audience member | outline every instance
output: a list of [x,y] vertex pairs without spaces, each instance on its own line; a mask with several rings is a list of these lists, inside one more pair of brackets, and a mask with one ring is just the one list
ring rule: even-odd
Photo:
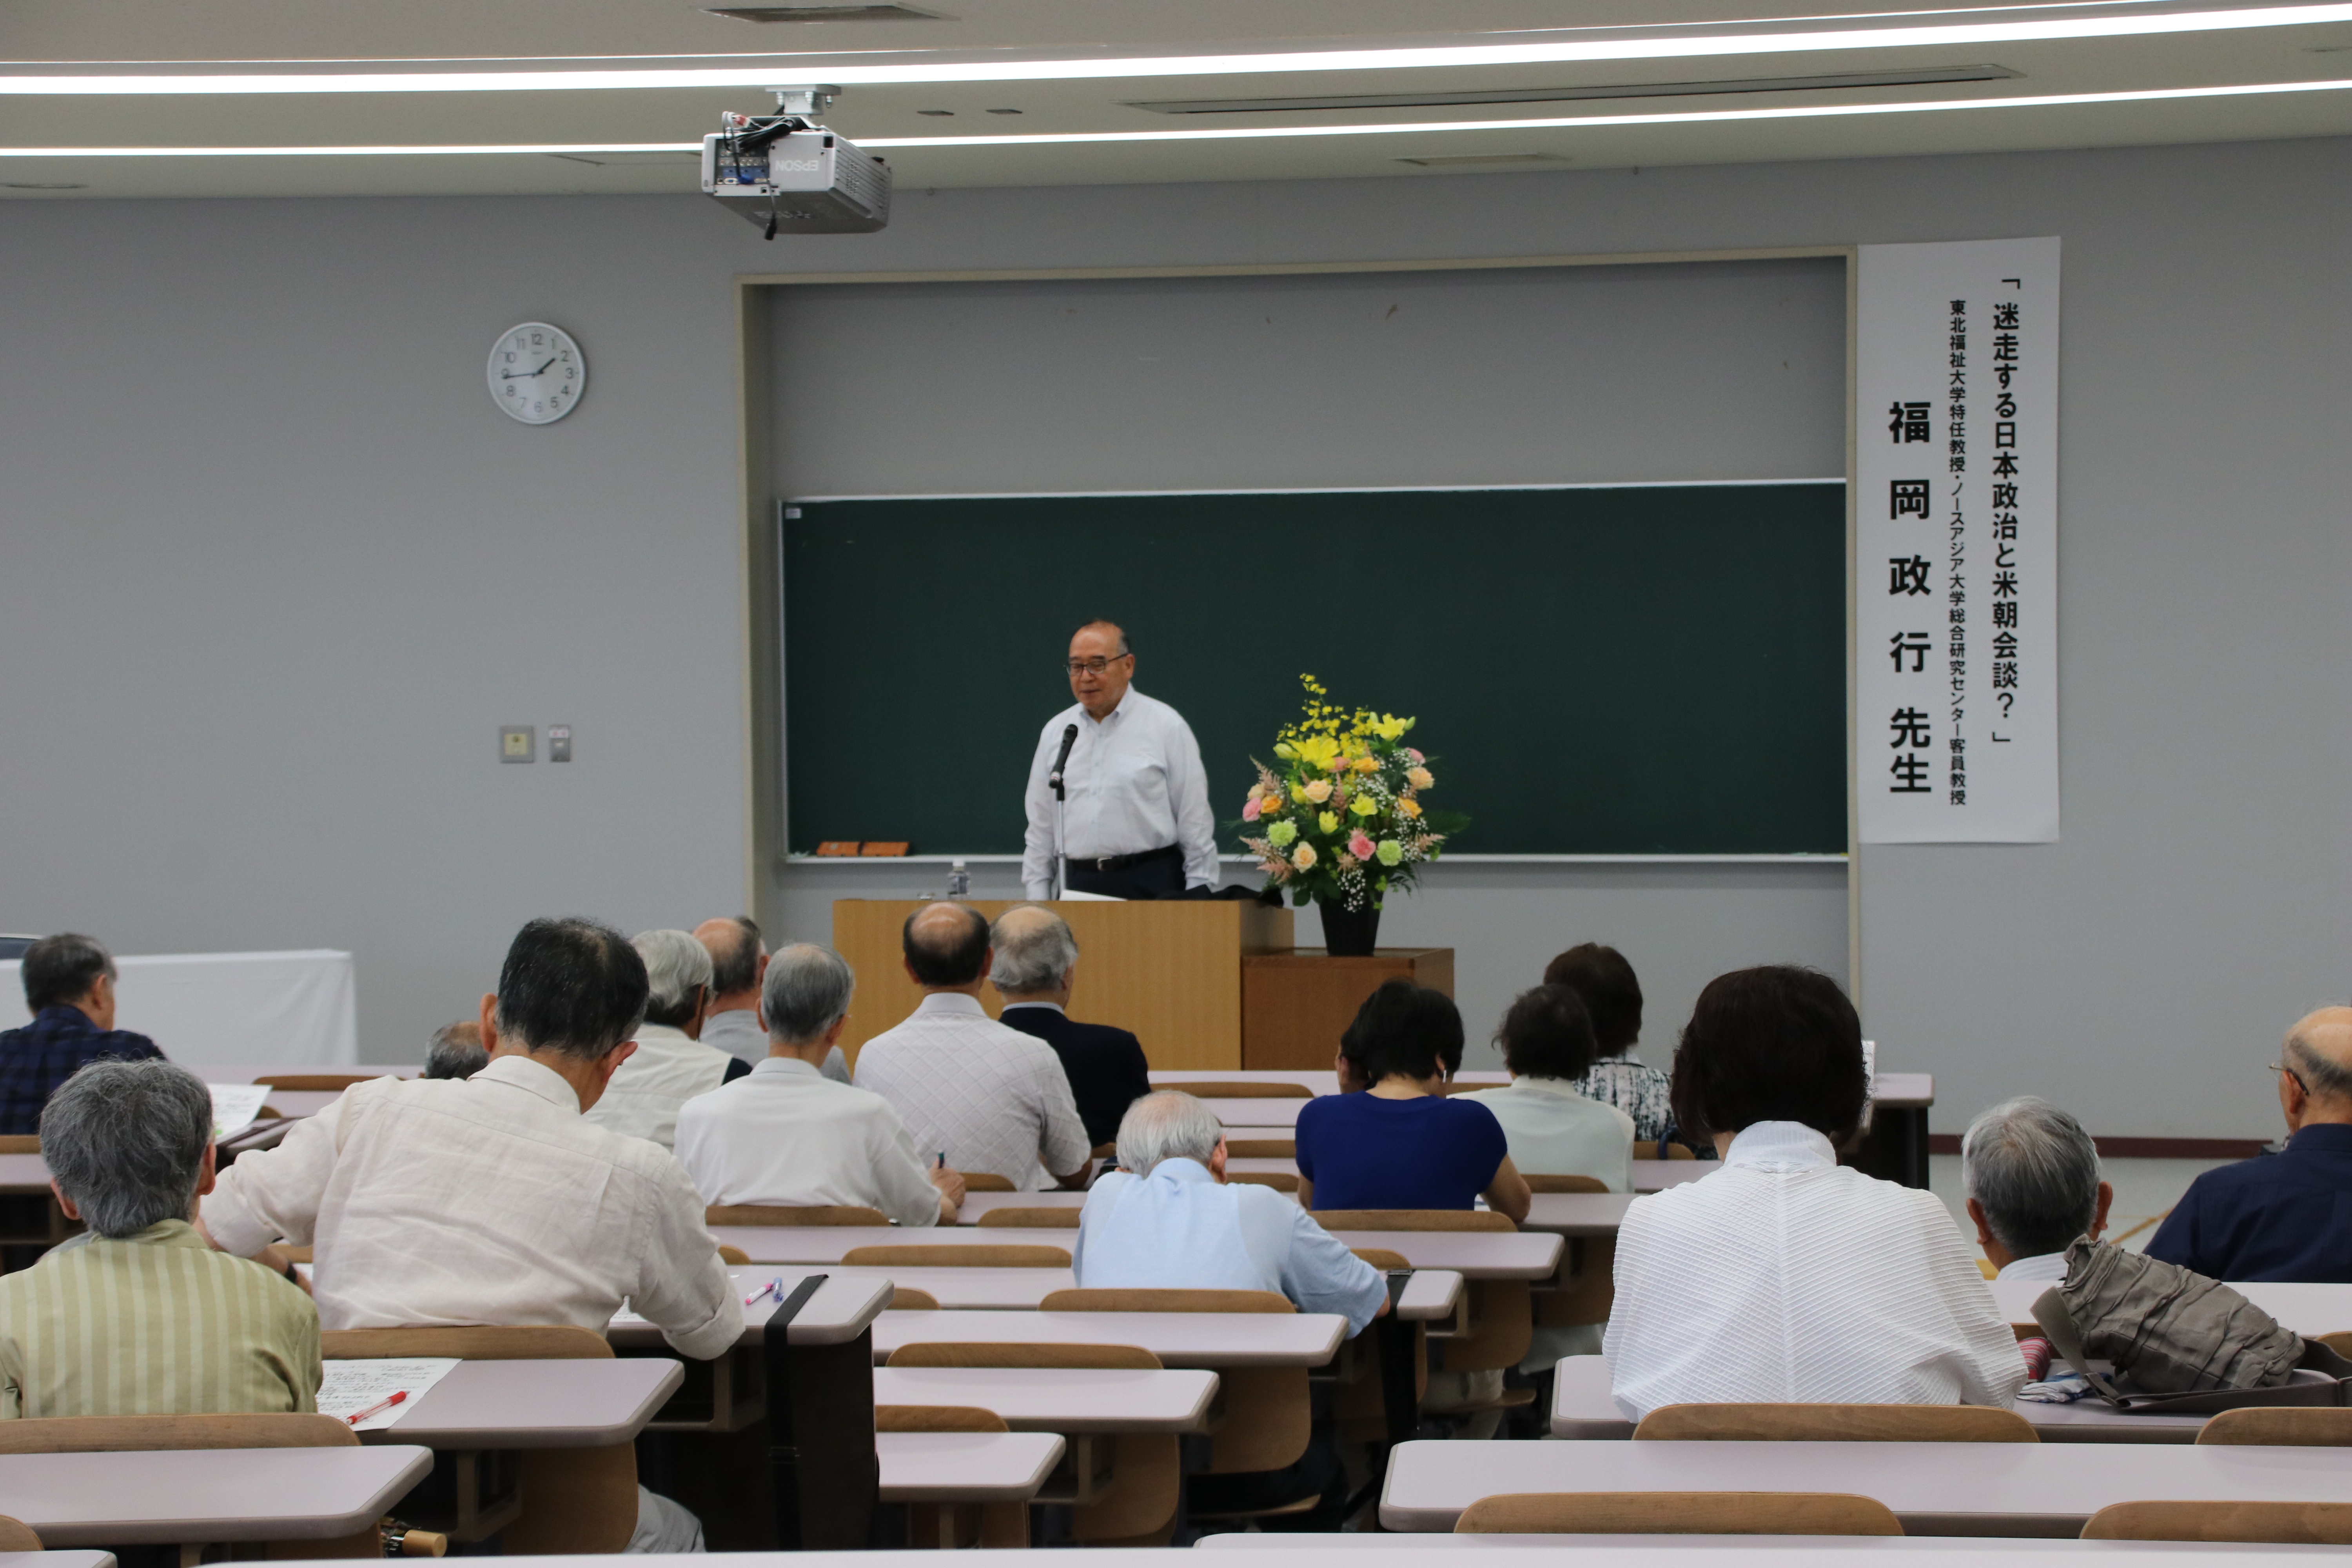
[[818,1068],[836,1045],[847,1016],[856,979],[848,963],[831,948],[802,943],[781,950],[766,966],[761,1004],[772,1041],[770,1053],[743,1079],[687,1102],[677,1117],[676,1156],[709,1204],[715,1205],[859,1205],[877,1209],[905,1227],[955,1223],[964,1189],[961,1174],[921,1159],[895,1110],[879,1095],[824,1079]]
[[[709,953],[714,966],[699,1037],[701,1043],[725,1050],[749,1066],[768,1058],[771,1038],[769,1029],[759,1012],[762,983],[769,962],[759,926],[747,915],[707,920],[692,932]],[[845,1053],[835,1045],[820,1066],[823,1077],[846,1086],[851,1080]]]
[[856,1084],[891,1102],[921,1154],[965,1171],[1003,1175],[1019,1191],[1038,1191],[1050,1180],[1070,1189],[1085,1185],[1092,1150],[1059,1060],[1045,1043],[987,1017],[977,997],[993,959],[987,921],[975,911],[952,902],[934,902],[908,917],[901,934],[906,971],[925,994],[908,1019],[866,1042],[856,1064]]
[[[645,963],[619,931],[582,920],[533,920],[518,934],[479,1017],[490,1064],[463,1081],[378,1079],[353,1087],[269,1150],[245,1154],[222,1175],[199,1220],[216,1247],[250,1257],[279,1239],[315,1247],[315,1290],[324,1328],[569,1323],[602,1331],[625,1301],[684,1356],[707,1361],[733,1345],[743,1331],[742,1304],[703,1220],[704,1200],[665,1151],[584,1120],[628,1055],[649,994]],[[641,1489],[639,1530],[630,1550],[696,1550],[701,1531],[690,1512]]]
[[191,1223],[215,1179],[211,1092],[194,1075],[164,1061],[100,1060],[76,1073],[51,1097],[39,1122],[44,1153],[59,1206],[89,1227],[82,1237],[46,1253],[35,1266],[0,1278],[0,1418],[313,1411],[321,1373],[319,1312],[305,1290],[264,1264],[214,1251]]
[[488,1052],[482,1043],[479,1024],[470,1019],[447,1024],[434,1034],[421,1077],[431,1079],[467,1079],[488,1063]]
[[1596,1059],[1576,1082],[1577,1092],[1625,1112],[1634,1121],[1636,1141],[1657,1142],[1666,1139],[1673,1128],[1668,1074],[1631,1056],[1641,1033],[1643,996],[1633,968],[1618,950],[1602,944],[1582,943],[1558,955],[1545,967],[1544,984],[1565,986],[1576,992],[1588,1012],[1596,1038]]
[[1449,996],[1397,976],[1368,996],[1343,1037],[1341,1053],[1370,1086],[1365,1092],[1320,1097],[1301,1106],[1294,1127],[1301,1205],[1310,1209],[1468,1209],[1483,1194],[1491,1208],[1517,1221],[1528,1215],[1531,1194],[1508,1158],[1507,1136],[1491,1110],[1465,1097],[1447,1098],[1437,1092],[1462,1055],[1464,1035],[1459,1015]]
[[1148,1061],[1135,1035],[1110,1026],[1077,1022],[1066,1016],[1079,953],[1076,938],[1061,916],[1037,905],[1021,905],[1006,911],[992,927],[993,963],[989,978],[1005,1002],[1001,1015],[1003,1024],[1045,1041],[1061,1061],[1088,1139],[1097,1147],[1114,1142],[1128,1107],[1150,1091]]
[[95,939],[76,933],[59,933],[34,941],[20,960],[20,978],[32,1024],[0,1034],[0,1135],[33,1135],[48,1097],[87,1062],[102,1059],[161,1059],[163,1052],[145,1036],[114,1029],[116,967],[110,955]]
[[2196,1178],[2146,1247],[2147,1255],[2220,1280],[2352,1283],[2352,1007],[2330,1006],[2306,1016],[2287,1033],[2275,1071],[2280,1105],[2289,1135],[2284,1151],[2206,1172]]
[[2097,1239],[2105,1224],[2114,1190],[2100,1175],[2099,1159],[2094,1141],[2070,1114],[2046,1100],[2022,1096],[1990,1107],[1972,1121],[1962,1140],[1962,1173],[1967,1212],[1978,1229],[1978,1243],[2001,1279],[2056,1282],[2066,1277],[2066,1250],[2079,1238]]
[[650,989],[644,1021],[635,1032],[636,1049],[613,1075],[601,1099],[587,1112],[588,1121],[614,1131],[649,1140],[667,1149],[673,1145],[678,1108],[687,1100],[746,1074],[750,1067],[727,1052],[698,1041],[705,999],[709,995],[712,963],[709,950],[684,931],[658,930],[639,933],[632,942],[644,962]]
[[1575,1086],[1595,1058],[1594,1030],[1578,993],[1567,986],[1545,984],[1520,994],[1507,1010],[1495,1038],[1512,1079],[1510,1085],[1451,1097],[1486,1107],[1504,1129],[1512,1164],[1521,1173],[1589,1175],[1604,1182],[1612,1192],[1629,1192],[1634,1123],[1621,1109],[1583,1097]]
[[1679,1126],[1712,1139],[1726,1162],[1718,1173],[1632,1202],[1618,1237],[1613,1306],[1604,1340],[1616,1407],[1632,1421],[1662,1405],[1693,1402],[1791,1402],[2010,1405],[2026,1373],[2013,1339],[1949,1214],[1933,1194],[1875,1180],[1836,1163],[1835,1147],[1857,1128],[1867,1094],[1858,1017],[1843,992],[1827,976],[1800,968],[1766,966],[1720,975],[1702,992],[1674,1059],[1673,1109]]

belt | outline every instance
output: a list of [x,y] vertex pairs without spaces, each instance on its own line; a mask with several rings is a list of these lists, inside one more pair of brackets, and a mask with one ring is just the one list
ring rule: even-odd
[[1181,847],[1171,845],[1152,850],[1129,854],[1097,857],[1069,857],[1067,862],[1071,868],[1092,870],[1100,873],[1111,873],[1147,864],[1171,859],[1181,860],[1183,853]]

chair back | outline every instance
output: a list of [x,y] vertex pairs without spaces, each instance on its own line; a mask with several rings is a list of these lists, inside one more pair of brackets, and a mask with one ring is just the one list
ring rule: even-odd
[[906,1286],[894,1284],[890,1310],[940,1310],[940,1303],[937,1298],[929,1292]]
[[1633,1143],[1633,1158],[1640,1161],[1666,1160],[1696,1160],[1696,1155],[1688,1146],[1677,1142],[1662,1145],[1658,1141],[1640,1140]]
[[992,1173],[973,1172],[962,1173],[967,1192],[1007,1193],[1017,1191],[1013,1182],[1005,1176]]
[[2352,1503],[2168,1500],[2120,1502],[2101,1509],[2084,1524],[2080,1539],[2352,1545]]
[[574,1325],[474,1325],[327,1331],[320,1335],[323,1360],[350,1360],[423,1357],[450,1357],[467,1360],[610,1359],[615,1353],[603,1334]]
[[1297,1308],[1278,1292],[1240,1289],[1069,1289],[1051,1292],[1039,1303],[1041,1311],[1141,1311],[1162,1312],[1294,1313]]
[[[1219,1426],[1211,1441],[1208,1471],[1213,1474],[1254,1473],[1278,1470],[1300,1459],[1312,1436],[1311,1385],[1305,1367],[1224,1367],[1219,1371]],[[1295,1305],[1278,1292],[1238,1289],[1072,1289],[1051,1292],[1039,1303],[1041,1311],[1255,1313],[1295,1313]]]
[[1328,1230],[1411,1231],[1516,1231],[1518,1227],[1507,1215],[1489,1210],[1337,1209],[1314,1211],[1313,1217]]
[[2196,1439],[2197,1444],[2284,1446],[2352,1447],[2352,1407],[2245,1407],[2220,1413],[2204,1423]]
[[1157,1354],[1141,1347],[1114,1344],[926,1342],[901,1345],[891,1352],[887,1366],[989,1368],[1062,1368],[1128,1370],[1164,1370]]
[[46,1550],[37,1531],[15,1518],[0,1515],[0,1552],[41,1552]]
[[1580,1194],[1606,1193],[1610,1190],[1606,1183],[1599,1178],[1583,1174],[1554,1174],[1521,1173],[1533,1194]]
[[57,1417],[0,1421],[0,1454],[123,1452],[167,1450],[356,1447],[361,1439],[347,1423],[336,1416],[315,1414],[237,1414]]
[[1385,1272],[1411,1270],[1410,1261],[1401,1254],[1386,1249],[1360,1247],[1351,1249],[1355,1256],[1376,1269]]
[[884,1405],[874,1408],[877,1433],[934,1432],[1003,1433],[1011,1430],[1002,1416],[992,1411],[979,1407],[939,1405]]
[[1978,1406],[1880,1404],[1686,1404],[1663,1406],[1647,1413],[1634,1431],[1636,1440],[1706,1441],[2039,1442],[2035,1426],[2013,1411]]
[[718,1248],[721,1262],[729,1266],[749,1266],[751,1260],[747,1253],[741,1249],[731,1246],[721,1244]]
[[2352,1331],[2339,1331],[2311,1337],[2340,1354],[2352,1358]]
[[1477,1500],[1456,1519],[1455,1533],[1716,1534],[1901,1536],[1906,1532],[1893,1511],[1877,1500],[1847,1494],[1777,1492],[1591,1492],[1505,1494]]
[[1079,1228],[1081,1210],[1076,1207],[1004,1207],[992,1209],[979,1217],[978,1226],[985,1227],[1055,1228],[1074,1230]]
[[907,1244],[869,1246],[847,1249],[841,1260],[844,1267],[903,1268],[1068,1268],[1073,1263],[1068,1250],[1050,1246],[999,1245]]
[[40,1140],[37,1134],[0,1135],[0,1154],[38,1154],[40,1151]]
[[1155,1091],[1167,1090],[1180,1092],[1202,1099],[1313,1099],[1313,1092],[1306,1085],[1251,1080],[1210,1080],[1154,1085]]
[[1263,1138],[1232,1139],[1227,1140],[1228,1154],[1234,1158],[1271,1158],[1296,1159],[1296,1138]]
[[367,1082],[387,1075],[370,1073],[331,1073],[275,1072],[257,1075],[251,1082],[289,1092],[320,1092],[340,1093],[358,1084]]
[[1288,1194],[1294,1194],[1297,1191],[1299,1179],[1296,1173],[1276,1172],[1273,1173],[1230,1173],[1225,1179],[1232,1184],[1262,1185]]
[[740,1226],[887,1226],[889,1223],[888,1215],[869,1207],[850,1205],[714,1205],[706,1209],[705,1222],[709,1227]]

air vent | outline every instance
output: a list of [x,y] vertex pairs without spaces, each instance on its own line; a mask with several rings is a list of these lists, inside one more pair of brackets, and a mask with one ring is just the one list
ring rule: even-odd
[[703,7],[708,14],[756,23],[885,22],[919,20],[956,20],[952,16],[904,5],[885,3],[881,4],[820,5],[730,7]]
[[1567,157],[1550,153],[1528,152],[1524,153],[1437,155],[1397,158],[1395,162],[1420,167],[1436,169],[1465,169],[1555,164],[1563,164],[1571,161]]
[[1530,103],[1933,85],[2013,79],[2021,74],[2008,68],[1986,65],[1775,78],[1549,88],[1476,89],[1432,94],[1413,93],[1214,100],[1130,101],[1126,106],[1165,114],[1228,114],[1435,108],[1475,105]]

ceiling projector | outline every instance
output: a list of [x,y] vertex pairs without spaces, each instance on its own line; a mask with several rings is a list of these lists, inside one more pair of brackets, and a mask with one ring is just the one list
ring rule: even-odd
[[863,233],[881,230],[887,223],[891,189],[891,174],[882,159],[866,153],[813,120],[838,97],[837,87],[774,88],[779,111],[771,117],[722,113],[722,130],[704,138],[701,157],[701,190],[761,228],[769,240],[782,233]]

